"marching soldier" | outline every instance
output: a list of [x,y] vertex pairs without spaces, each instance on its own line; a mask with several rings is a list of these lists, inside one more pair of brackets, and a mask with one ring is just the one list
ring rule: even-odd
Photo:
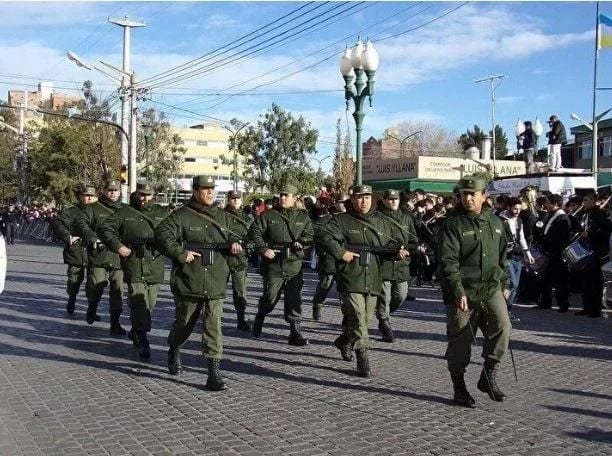
[[66,206],[60,214],[53,224],[56,236],[64,242],[65,246],[63,252],[64,263],[68,265],[67,274],[67,284],[66,289],[68,296],[68,301],[66,305],[66,312],[71,315],[74,313],[76,300],[80,287],[84,279],[88,262],[86,246],[78,234],[76,228],[76,223],[79,218],[82,217],[85,206],[96,201],[96,191],[94,187],[78,184],[75,189],[75,194],[79,200],[78,204]]
[[370,344],[368,330],[369,324],[373,316],[377,300],[381,296],[382,278],[382,258],[406,259],[410,253],[396,243],[391,233],[390,225],[379,212],[372,207],[372,188],[368,185],[358,185],[353,188],[348,211],[334,216],[317,235],[317,241],[327,253],[336,259],[337,263],[336,273],[337,285],[342,303],[342,310],[346,320],[342,334],[333,343],[341,352],[342,358],[347,361],[353,361],[352,348],[356,351],[358,375],[368,378],[371,374],[367,352]]
[[220,364],[223,348],[221,320],[223,311],[223,304],[230,272],[227,255],[240,255],[243,251],[240,244],[241,234],[236,232],[236,222],[228,213],[215,205],[214,191],[215,181],[211,176],[196,176],[193,180],[193,196],[185,205],[173,212],[156,227],[155,234],[155,241],[161,252],[173,260],[173,268],[171,278],[171,289],[175,299],[175,319],[167,339],[169,347],[168,356],[168,369],[171,374],[178,375],[182,370],[180,358],[180,348],[189,337],[201,313],[203,313],[204,329],[202,338],[203,354],[207,360],[208,370],[207,389],[214,391],[226,390],[227,386],[220,375]]
[[499,365],[506,358],[511,328],[505,301],[509,295],[506,257],[507,245],[506,233],[501,220],[488,208],[483,207],[486,197],[486,182],[483,178],[470,176],[462,179],[459,184],[462,206],[442,225],[440,235],[440,276],[444,301],[447,307],[447,330],[448,342],[446,357],[454,389],[454,403],[466,407],[475,407],[475,401],[467,390],[464,379],[465,370],[470,361],[472,342],[479,327],[485,338],[483,346],[484,367],[477,386],[479,390],[488,394],[492,400],[500,402],[507,398],[496,383],[496,373]]
[[258,311],[253,325],[252,334],[256,338],[260,337],[265,318],[274,308],[284,292],[284,318],[290,325],[289,345],[303,346],[308,344],[308,340],[303,337],[300,331],[300,324],[302,317],[302,299],[304,247],[313,240],[313,227],[307,213],[295,207],[297,188],[292,185],[286,185],[280,192],[279,203],[273,208],[257,218],[251,226],[249,236],[254,242],[255,248],[262,258],[261,269],[264,279],[263,295],[259,301]]
[[[248,259],[246,249],[239,255],[229,257],[228,261],[230,268],[232,283],[232,289],[233,303],[236,311],[237,319],[237,329],[245,331],[251,331],[251,324],[246,320],[245,315],[247,304],[246,296],[247,288]],[[236,231],[243,235],[241,239],[246,239],[251,222],[251,219],[241,210],[242,204],[242,194],[238,191],[230,191],[228,194],[228,201],[225,210],[235,221]]]
[[136,191],[130,197],[129,205],[125,205],[112,215],[106,219],[100,230],[100,237],[110,250],[119,254],[125,281],[128,287],[128,301],[130,309],[131,329],[127,335],[139,349],[139,359],[144,360],[150,359],[150,347],[147,334],[151,329],[151,314],[155,306],[159,290],[159,286],[164,280],[164,261],[154,242],[154,230],[168,214],[170,210],[152,202],[154,191],[147,183],[137,183]]
[[109,299],[111,326],[110,333],[116,335],[125,335],[126,331],[121,326],[119,320],[123,309],[122,298],[123,274],[120,263],[119,255],[109,250],[100,239],[98,231],[106,220],[124,205],[119,201],[120,195],[120,183],[116,180],[110,180],[105,184],[103,193],[97,202],[86,206],[83,215],[77,223],[77,230],[80,236],[88,247],[88,263],[86,291],[88,302],[86,318],[87,323],[91,324],[101,319],[97,312],[98,305],[106,286],[110,284]]
[[[384,261],[382,269],[382,292],[377,301],[376,316],[379,322],[378,326],[384,342],[391,343],[395,340],[389,320],[390,314],[397,310],[408,296],[408,281],[410,273],[410,258],[404,259],[393,259],[389,261]],[[389,189],[384,192],[383,199],[378,202],[378,210],[389,224],[397,243],[407,249],[410,244],[414,246],[418,243],[416,231],[411,217],[400,210],[400,196],[397,190]]]

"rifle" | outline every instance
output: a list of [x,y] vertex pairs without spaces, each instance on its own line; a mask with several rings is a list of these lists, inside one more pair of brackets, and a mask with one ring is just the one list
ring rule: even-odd
[[201,263],[202,266],[209,266],[213,264],[214,256],[214,251],[223,251],[230,252],[231,247],[234,242],[227,241],[229,242],[211,243],[189,243],[185,244],[184,249],[190,251],[200,253]]
[[[300,241],[289,241],[291,242],[271,243],[268,244],[268,248],[272,250],[276,253],[280,253],[281,260],[285,260],[289,258],[291,252],[295,253],[302,250],[306,247],[314,244],[314,242],[310,242]],[[294,244],[298,242],[304,247],[301,249],[295,249]]]
[[[398,254],[402,247],[410,251],[416,251],[418,244],[414,243],[410,243],[405,246],[396,245],[384,246],[373,246],[357,244],[345,244],[344,248],[348,251],[354,252],[359,254],[359,266],[366,266],[371,265],[372,255],[379,255],[383,257],[387,257],[393,255],[394,257]],[[390,258],[382,258],[386,260],[390,260]]]
[[136,238],[138,239],[133,239],[129,241],[125,241],[124,244],[132,250],[137,258],[141,259],[145,257],[147,249],[152,252],[154,245],[154,238]]

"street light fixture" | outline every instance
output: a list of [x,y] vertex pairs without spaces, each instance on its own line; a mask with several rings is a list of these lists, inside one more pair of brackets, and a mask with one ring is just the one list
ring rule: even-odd
[[400,157],[403,158],[404,156],[403,152],[403,148],[405,141],[414,136],[418,134],[424,133],[423,132],[423,130],[419,130],[407,136],[402,139],[392,134],[387,132],[387,136],[400,142]]
[[233,154],[233,187],[234,191],[238,191],[238,181],[237,158],[237,148],[235,142],[236,137],[239,132],[250,124],[249,122],[243,122],[236,120],[234,122],[234,126],[238,126],[238,128],[234,130],[228,125],[223,125],[223,128],[227,130],[231,133]]
[[[340,70],[345,82],[345,92],[346,108],[348,111],[349,105],[349,100],[353,100],[355,108],[353,115],[356,125],[356,185],[362,185],[362,142],[361,137],[363,121],[365,114],[363,110],[363,106],[366,96],[369,100],[370,108],[372,105],[372,100],[374,92],[374,77],[379,65],[379,57],[377,52],[372,43],[368,39],[364,45],[359,39],[352,49],[347,48],[344,52],[340,64]],[[367,78],[367,83],[364,79],[364,72]]]
[[570,114],[570,118],[577,121],[581,122],[585,127],[593,132],[592,139],[592,172],[596,183],[597,183],[598,165],[598,124],[600,120],[612,110],[611,108],[594,117],[592,124],[580,118],[577,114],[573,113]]

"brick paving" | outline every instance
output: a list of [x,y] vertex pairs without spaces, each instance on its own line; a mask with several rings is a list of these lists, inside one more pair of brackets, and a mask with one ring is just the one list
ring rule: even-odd
[[[164,286],[153,319],[151,363],[141,363],[129,340],[108,335],[108,305],[105,296],[99,310],[104,320],[89,327],[84,320],[85,304],[82,291],[74,318],[65,314],[65,273],[60,247],[19,243],[9,248],[9,269],[6,288],[0,299],[0,456],[8,455],[371,455],[608,455],[612,453],[612,319],[594,319],[518,306],[515,313],[522,319],[514,328],[512,341],[520,383],[515,382],[510,361],[503,367],[499,382],[510,399],[499,405],[475,389],[482,362],[476,347],[467,376],[468,387],[478,402],[475,411],[451,406],[452,390],[444,360],[445,340],[444,312],[439,293],[430,288],[413,289],[418,301],[406,303],[391,319],[398,340],[392,344],[383,344],[373,322],[371,360],[374,376],[370,379],[357,378],[354,365],[344,362],[331,344],[339,331],[340,313],[337,299],[332,298],[324,308],[322,322],[311,321],[310,301],[316,284],[314,274],[306,275],[304,329],[312,344],[302,348],[287,346],[288,329],[282,318],[282,302],[266,321],[260,341],[236,330],[234,308],[228,300],[224,315],[225,357],[222,367],[230,390],[214,394],[201,388],[207,375],[200,349],[201,323],[183,349],[184,374],[176,378],[166,372],[166,338],[174,313],[168,286]],[[262,280],[253,273],[249,285],[249,315],[253,315]],[[122,317],[123,326],[129,325],[126,311]]]

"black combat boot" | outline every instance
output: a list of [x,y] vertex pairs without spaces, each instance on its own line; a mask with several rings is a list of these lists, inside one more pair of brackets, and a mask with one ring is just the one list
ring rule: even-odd
[[73,315],[75,311],[76,295],[70,295],[68,301],[66,305],[66,310],[68,314]]
[[146,331],[140,331],[137,336],[139,343],[139,359],[145,361],[149,360],[151,356],[150,347]]
[[371,372],[369,362],[367,351],[366,349],[361,350],[355,350],[357,361],[357,369],[358,375],[362,377],[366,377],[366,378],[371,376]]
[[250,322],[245,319],[245,311],[243,310],[238,310],[236,311],[237,317],[237,329],[244,331],[249,331],[251,330],[251,326]]
[[319,304],[313,304],[313,311],[312,309],[313,320],[318,321],[322,320],[321,319],[321,307],[323,307]]
[[381,319],[378,326],[382,336],[382,341],[388,343],[393,343],[394,341],[394,335],[390,323],[388,319]]
[[255,317],[255,318],[252,329],[252,334],[255,338],[259,338],[261,336],[265,315],[264,315],[259,312],[258,312]]
[[132,328],[127,334],[128,338],[133,342],[133,346],[135,347],[139,347],[140,343],[137,331]]
[[125,330],[120,324],[119,320],[120,314],[113,313],[111,316],[110,333],[113,335],[118,335],[122,336],[126,335],[126,331]]
[[352,362],[354,359],[352,351],[352,347],[349,341],[346,341],[342,335],[334,341],[334,345],[339,349],[343,360],[350,362]]
[[477,386],[479,390],[488,394],[491,399],[498,402],[502,402],[506,399],[506,395],[500,389],[496,382],[496,373],[497,363],[489,360],[486,360],[479,380]]
[[168,352],[168,369],[170,374],[175,375],[179,375],[182,371],[182,366],[180,356],[180,347],[176,347],[170,346]]
[[206,388],[211,391],[222,391],[227,389],[227,385],[223,380],[220,373],[220,359],[213,359],[209,358],[207,361],[208,365],[208,376],[206,384]]
[[455,405],[471,408],[475,408],[475,401],[468,391],[464,379],[464,373],[461,371],[455,371],[451,373],[451,377],[453,385],[454,392],[454,396],[453,401]]
[[97,314],[97,311],[98,303],[95,303],[89,302],[87,311],[86,316],[86,320],[89,325],[93,324],[96,321],[101,321],[101,317]]
[[304,346],[309,344],[309,341],[303,337],[300,331],[300,321],[291,321],[290,324],[290,333],[288,341],[289,345],[300,346]]

